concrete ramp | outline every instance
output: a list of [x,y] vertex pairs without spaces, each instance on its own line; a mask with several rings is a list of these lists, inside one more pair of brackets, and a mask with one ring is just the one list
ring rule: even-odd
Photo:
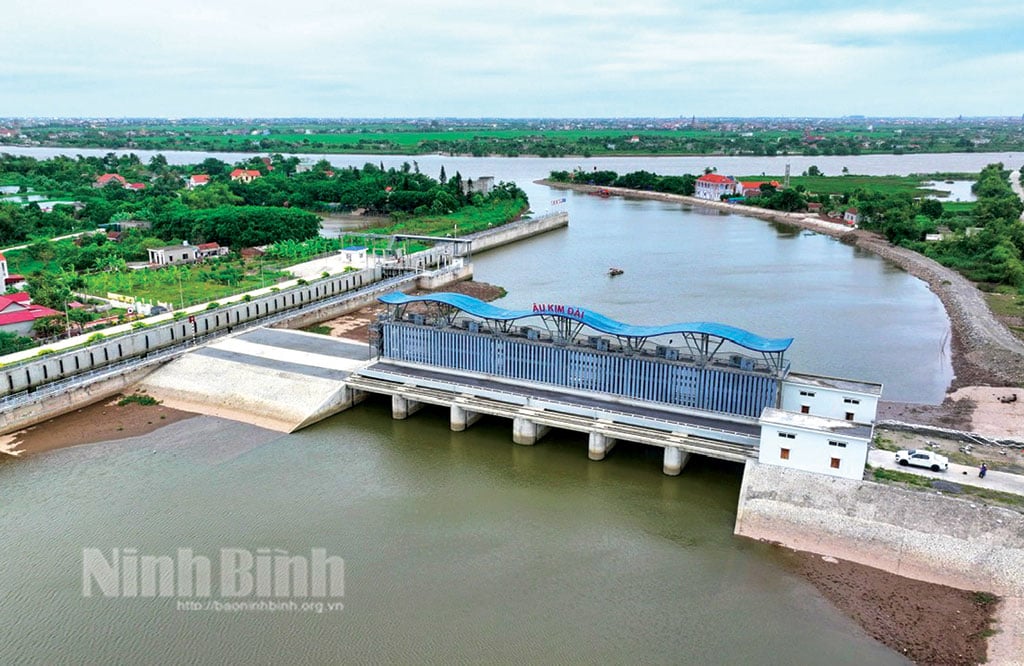
[[146,377],[138,386],[170,407],[241,421],[282,432],[293,432],[352,406],[357,394],[347,388],[344,381],[350,373],[368,364],[369,351],[366,345],[315,334],[279,329],[258,329],[192,351]]

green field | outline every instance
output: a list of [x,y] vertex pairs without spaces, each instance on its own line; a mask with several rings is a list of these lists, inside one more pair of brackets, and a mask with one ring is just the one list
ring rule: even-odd
[[84,275],[87,293],[102,297],[111,292],[153,303],[161,302],[170,303],[177,307],[210,301],[246,291],[273,285],[290,277],[288,273],[249,267],[237,280],[227,284],[217,281],[210,276],[220,262],[208,265],[177,266],[172,268],[133,270],[122,272],[106,272]]

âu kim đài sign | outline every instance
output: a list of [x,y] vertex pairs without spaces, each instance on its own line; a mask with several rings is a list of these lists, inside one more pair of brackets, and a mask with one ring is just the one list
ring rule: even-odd
[[534,303],[532,307],[533,313],[541,315],[558,315],[570,317],[583,320],[584,316],[584,310],[575,306],[560,304],[550,304]]

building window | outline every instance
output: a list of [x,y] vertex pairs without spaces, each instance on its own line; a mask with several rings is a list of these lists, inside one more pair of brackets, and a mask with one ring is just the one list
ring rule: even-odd
[[786,448],[781,448],[780,451],[780,459],[787,460],[790,458],[790,449]]
[[857,405],[861,403],[858,399],[848,398],[844,398],[844,403],[849,404]]
[[800,393],[799,391],[800,396],[812,397],[816,396],[814,392],[801,390]]
[[833,469],[839,469],[840,467],[840,458],[836,458],[834,457],[830,459],[830,467]]
[[849,421],[853,421],[854,419],[854,413],[852,412],[846,412],[845,415],[845,420]]
[[833,446],[841,448],[846,448],[848,443],[844,442],[831,440],[828,442],[830,446]]
[[808,405],[801,405],[800,413],[805,414],[809,414],[810,412],[810,406]]
[[795,434],[792,433],[780,432],[778,434],[779,437],[784,438],[791,439],[795,439]]

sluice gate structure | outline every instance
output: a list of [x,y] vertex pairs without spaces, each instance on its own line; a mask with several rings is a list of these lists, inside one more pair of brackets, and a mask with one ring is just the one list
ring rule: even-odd
[[[707,321],[651,326],[630,325],[575,305],[537,303],[527,310],[507,310],[461,294],[443,293],[420,296],[392,293],[378,298],[390,308],[372,327],[370,342],[375,361],[347,378],[349,389],[391,396],[393,418],[405,419],[426,403],[450,408],[452,430],[463,430],[484,415],[502,416],[513,421],[513,442],[531,446],[552,427],[588,433],[590,458],[601,460],[620,439],[664,448],[664,473],[678,475],[692,453],[738,462],[759,458],[765,423],[771,424],[784,440],[797,438],[790,430],[816,431],[818,439],[839,432],[858,440],[869,438],[880,385],[791,373],[785,354],[793,338],[768,338],[734,327]],[[787,465],[794,445],[788,443],[782,462]],[[856,404],[857,410],[842,412],[842,407]],[[817,468],[821,462],[811,454],[810,463]],[[792,459],[804,465],[802,454]],[[801,436],[809,445],[814,437]]]

